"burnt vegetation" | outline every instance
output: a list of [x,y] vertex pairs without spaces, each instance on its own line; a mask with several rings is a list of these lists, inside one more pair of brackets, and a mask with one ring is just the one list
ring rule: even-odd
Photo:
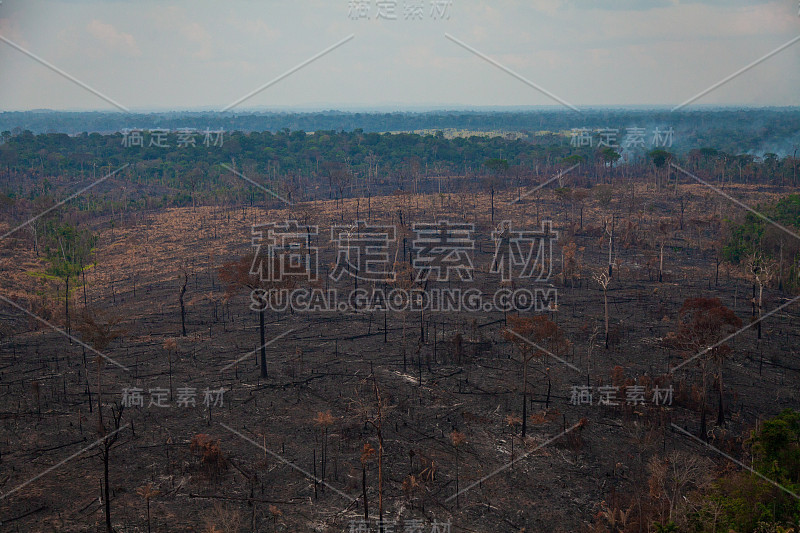
[[[571,148],[561,139],[447,138],[430,135],[282,131],[231,136],[214,162],[118,150],[119,136],[7,135],[0,151],[2,224],[0,283],[0,519],[3,531],[348,531],[353,521],[408,520],[451,522],[454,531],[652,532],[659,531],[797,531],[800,512],[799,338],[800,210],[798,159],[727,154],[716,150],[655,151],[622,161],[618,152]],[[446,288],[482,291],[539,287],[557,290],[557,302],[541,312],[392,310],[297,312],[252,305],[253,290]],[[440,220],[474,224],[474,280],[423,280],[416,275],[413,223]],[[319,279],[267,281],[253,273],[252,225],[289,220],[308,230],[297,250],[319,249]],[[396,276],[379,279],[330,278],[338,259],[329,228],[358,220],[397,228],[388,258]],[[559,236],[546,259],[547,280],[505,280],[490,267],[503,220],[520,229],[536,229],[549,220]],[[72,201],[21,227],[31,217],[127,162],[129,166]],[[274,193],[250,185],[219,164],[219,159]],[[580,387],[593,393],[591,404],[576,399]],[[618,391],[615,400],[601,401],[600,389]],[[134,390],[141,391],[142,404],[129,404]]]

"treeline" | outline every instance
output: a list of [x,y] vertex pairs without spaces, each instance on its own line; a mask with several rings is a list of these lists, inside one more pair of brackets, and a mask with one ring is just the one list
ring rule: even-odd
[[164,128],[172,130],[187,128],[250,132],[268,131],[275,133],[287,129],[293,131],[361,131],[369,133],[430,130],[503,131],[524,132],[531,138],[539,132],[563,132],[578,128],[610,128],[651,127],[674,128],[676,147],[681,154],[707,145],[732,153],[753,153],[759,155],[770,152],[785,155],[792,152],[799,141],[800,108],[734,109],[700,109],[672,111],[668,108],[654,109],[582,109],[580,113],[556,108],[539,110],[396,112],[389,113],[328,111],[320,112],[179,112],[157,113],[73,112],[33,111],[0,113],[0,130],[16,134],[28,129],[36,134],[57,132],[71,134],[86,132],[112,133],[134,128],[149,129]]
[[[714,148],[694,149],[683,155],[667,147],[600,147],[597,133],[587,146],[575,146],[556,134],[538,135],[529,140],[479,136],[447,138],[440,132],[431,135],[320,131],[313,133],[284,130],[275,133],[263,132],[219,134],[199,133],[194,134],[141,132],[135,141],[130,132],[103,135],[95,133],[70,136],[63,134],[3,133],[0,148],[0,202],[13,205],[18,202],[63,197],[64,192],[126,166],[110,183],[124,182],[124,186],[105,191],[101,186],[82,196],[80,208],[93,212],[113,209],[179,206],[207,203],[232,205],[263,200],[265,188],[293,201],[386,195],[399,191],[426,192],[451,192],[516,188],[536,184],[570,168],[570,186],[589,187],[601,183],[651,181],[663,186],[687,178],[672,163],[724,187],[730,183],[753,183],[793,186],[800,184],[799,160],[796,156],[733,154]],[[243,176],[264,187],[256,187]]]

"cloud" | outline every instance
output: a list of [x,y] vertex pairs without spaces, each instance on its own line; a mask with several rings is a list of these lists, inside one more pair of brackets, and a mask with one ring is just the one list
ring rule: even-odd
[[196,22],[189,22],[180,27],[180,33],[189,43],[196,47],[191,55],[196,58],[206,60],[212,57],[211,37],[203,26]]
[[[193,58],[205,61],[214,58],[214,47],[212,42],[219,32],[212,36],[203,24],[198,21],[197,13],[193,13],[182,6],[176,5],[165,7],[160,7],[148,11],[148,16],[154,21],[154,26],[162,32],[161,37],[166,41],[170,41],[174,48],[183,50],[184,53]],[[183,39],[184,43],[179,43],[170,36],[176,35]]]
[[130,34],[118,31],[114,26],[96,19],[94,19],[86,25],[88,33],[101,42],[107,49],[119,51],[134,57],[141,56],[141,52],[133,36]]
[[[308,0],[301,2],[233,2],[224,5],[181,0],[4,0],[0,8],[0,33],[131,107],[222,106],[353,33],[357,39],[274,86],[251,102],[280,106],[318,105],[330,108],[355,102],[368,107],[385,103],[469,105],[519,105],[552,103],[540,94],[444,38],[445,31],[574,104],[677,104],[799,34],[796,0],[494,0],[455,0],[449,21],[431,21],[427,8],[424,21],[350,20],[345,0]],[[0,70],[15,76],[0,76],[0,107],[17,108],[97,106],[96,98],[80,89],[51,90],[41,81],[52,73],[0,42]],[[798,104],[797,77],[800,72],[800,45],[796,45],[707,96],[702,103]]]
[[247,19],[237,18],[230,21],[232,26],[254,37],[267,41],[275,41],[281,37],[281,31],[270,26],[263,19]]

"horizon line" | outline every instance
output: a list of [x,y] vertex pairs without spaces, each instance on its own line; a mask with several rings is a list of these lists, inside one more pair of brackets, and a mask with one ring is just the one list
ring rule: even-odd
[[[131,114],[164,114],[177,113],[181,114],[196,113],[230,116],[289,113],[308,114],[335,113],[349,114],[356,113],[388,114],[399,113],[487,112],[555,111],[567,113],[561,106],[552,105],[484,106],[440,105],[411,105],[396,107],[389,106],[363,107],[342,105],[337,107],[313,106],[290,106],[280,107],[246,108],[236,111],[220,111],[212,106],[205,108],[200,107],[182,108],[132,108]],[[739,110],[756,111],[776,110],[785,111],[800,111],[800,105],[746,105],[698,104],[689,109],[679,111],[684,114],[699,111],[735,111]],[[64,109],[35,108],[0,110],[0,114],[25,113],[43,113],[128,115],[129,113],[107,109]],[[583,108],[589,110],[654,111],[664,111],[671,112],[672,104],[591,105],[582,104]]]

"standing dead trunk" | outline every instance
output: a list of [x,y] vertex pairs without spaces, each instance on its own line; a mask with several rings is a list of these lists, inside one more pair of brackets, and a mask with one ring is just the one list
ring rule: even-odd
[[188,282],[188,275],[184,269],[183,274],[184,280],[180,291],[179,298],[180,307],[181,315],[181,326],[182,336],[186,337],[187,335],[185,323],[185,308],[184,297],[186,290]]
[[[66,326],[66,330],[69,337],[71,328],[69,310],[69,274],[65,278],[65,308]],[[71,345],[74,344],[70,335],[69,340]]]
[[699,438],[701,438],[703,442],[707,442],[707,422],[706,417],[707,395],[707,379],[705,369],[702,373],[701,398],[701,403],[700,408],[701,412],[700,425],[700,431]]
[[104,443],[103,461],[104,465],[104,499],[105,517],[107,533],[112,533],[113,529],[112,528],[110,512],[110,498],[109,475],[109,450],[110,446],[107,445],[108,441],[107,439]]
[[362,495],[364,507],[364,518],[365,522],[369,520],[368,511],[368,503],[366,487],[366,464],[362,462]]
[[147,511],[147,515],[148,533],[151,533],[151,521],[150,502],[150,498],[147,498],[146,503]]
[[604,291],[604,301],[605,323],[605,348],[608,349],[609,347],[609,316],[608,305],[607,290],[604,286],[603,293]]
[[493,185],[491,188],[491,222],[494,223],[494,195],[495,191]]
[[717,426],[724,426],[725,422],[724,394],[723,383],[722,368],[720,366],[718,373],[718,389],[719,393],[718,400],[718,407]]
[[762,315],[763,309],[762,305],[763,291],[763,283],[759,283],[758,309],[757,339],[758,337],[759,341],[762,337]]
[[113,426],[115,431],[111,434],[107,433],[107,429],[102,425],[98,428],[100,432],[104,437],[102,443],[101,452],[104,470],[103,475],[103,490],[104,506],[106,529],[107,533],[113,533],[111,518],[110,503],[109,462],[110,464],[110,450],[116,442],[119,437],[120,427],[124,406],[119,406],[118,410],[111,406]]
[[260,333],[260,362],[261,378],[267,378],[266,346],[265,335],[265,309],[259,309]]
[[523,442],[526,436],[527,422],[527,377],[528,359],[525,359],[523,363],[523,383],[522,406],[522,426],[521,435]]

